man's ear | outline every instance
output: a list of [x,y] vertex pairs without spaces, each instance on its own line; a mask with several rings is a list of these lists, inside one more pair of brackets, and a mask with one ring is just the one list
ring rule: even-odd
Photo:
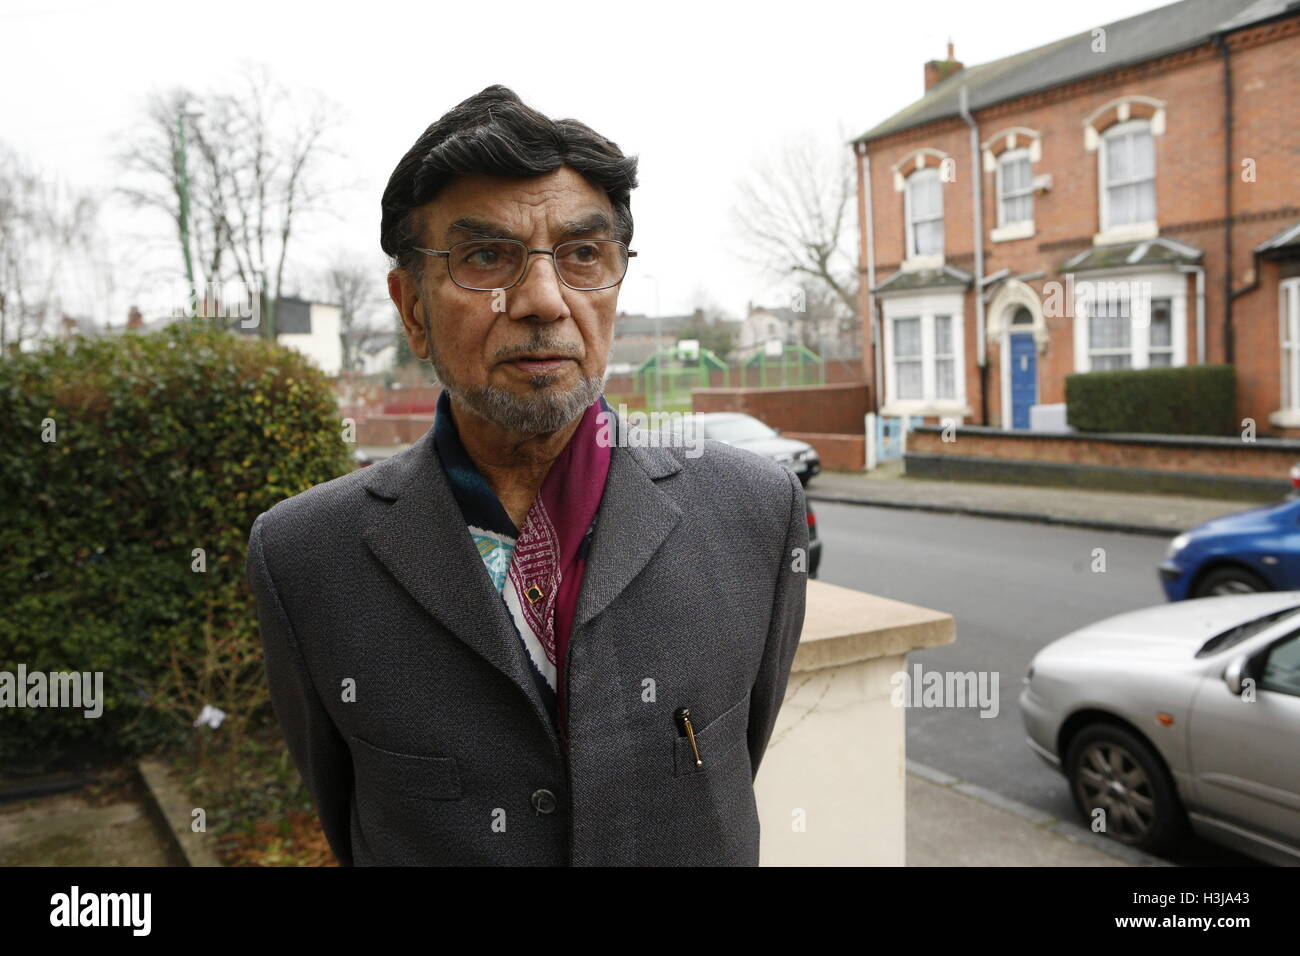
[[389,295],[398,310],[412,353],[418,358],[428,360],[429,356],[425,325],[426,313],[419,282],[404,269],[396,268],[388,273],[387,279]]

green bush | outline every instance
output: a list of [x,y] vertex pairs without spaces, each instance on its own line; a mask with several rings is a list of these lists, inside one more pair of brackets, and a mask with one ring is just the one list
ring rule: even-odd
[[[226,736],[240,733],[266,700],[254,603],[244,577],[247,536],[255,516],[280,500],[350,470],[336,403],[322,374],[297,353],[276,344],[221,332],[199,320],[178,323],[159,333],[72,340],[40,352],[0,358],[0,670],[103,672],[103,716],[88,720],[79,709],[25,709],[0,712],[0,758],[38,765],[73,747],[132,753],[182,741],[205,703],[227,712]],[[203,549],[206,569],[196,570],[194,549]]]
[[1093,372],[1070,375],[1066,380],[1066,398],[1069,424],[1080,431],[1230,436],[1236,433],[1234,368],[1229,365],[1199,365],[1195,366]]

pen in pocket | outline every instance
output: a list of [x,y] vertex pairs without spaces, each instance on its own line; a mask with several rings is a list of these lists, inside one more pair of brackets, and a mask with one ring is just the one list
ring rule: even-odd
[[688,738],[695,757],[696,768],[702,767],[702,761],[690,717],[690,712],[689,708],[681,708],[676,711],[676,716],[680,722]]

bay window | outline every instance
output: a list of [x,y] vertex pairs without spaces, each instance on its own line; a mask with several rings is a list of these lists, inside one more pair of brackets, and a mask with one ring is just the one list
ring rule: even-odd
[[936,292],[882,299],[885,362],[884,415],[967,414],[963,362],[963,299],[960,294]]
[[1281,411],[1300,416],[1300,277],[1283,280],[1279,288],[1280,309],[1281,381]]
[[1152,273],[1148,275],[1121,279],[1079,279],[1075,281],[1075,369],[1080,372],[1179,366],[1186,364],[1186,320],[1187,298],[1184,275],[1178,273]]

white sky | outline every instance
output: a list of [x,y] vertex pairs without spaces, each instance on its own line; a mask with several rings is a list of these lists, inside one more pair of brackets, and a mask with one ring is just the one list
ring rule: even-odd
[[[812,137],[834,151],[839,127],[853,137],[923,94],[923,62],[943,57],[948,37],[966,65],[984,62],[1162,5],[1154,0],[1094,0],[1086,4],[1017,0],[927,0],[923,3],[659,2],[629,6],[601,2],[325,3],[228,2],[183,8],[177,2],[97,2],[0,0],[0,138],[48,174],[85,188],[108,189],[117,177],[112,157],[137,123],[146,93],[185,81],[197,89],[232,86],[239,59],[264,61],[282,83],[317,89],[340,105],[347,174],[359,183],[328,217],[313,223],[290,263],[301,276],[338,250],[371,259],[381,277],[385,266],[378,246],[379,198],[393,167],[426,126],[455,104],[491,83],[504,83],[548,116],[579,118],[639,157],[640,186],[632,195],[638,255],[621,292],[620,309],[653,312],[657,288],[662,313],[689,311],[701,294],[739,318],[749,300],[775,300],[783,291],[727,253],[735,238],[729,213],[735,188],[757,157],[793,138]],[[139,226],[118,212],[107,217],[115,260],[134,263],[171,239],[166,222],[150,222],[159,243],[141,243]],[[113,325],[123,322],[127,301],[108,309]]]

